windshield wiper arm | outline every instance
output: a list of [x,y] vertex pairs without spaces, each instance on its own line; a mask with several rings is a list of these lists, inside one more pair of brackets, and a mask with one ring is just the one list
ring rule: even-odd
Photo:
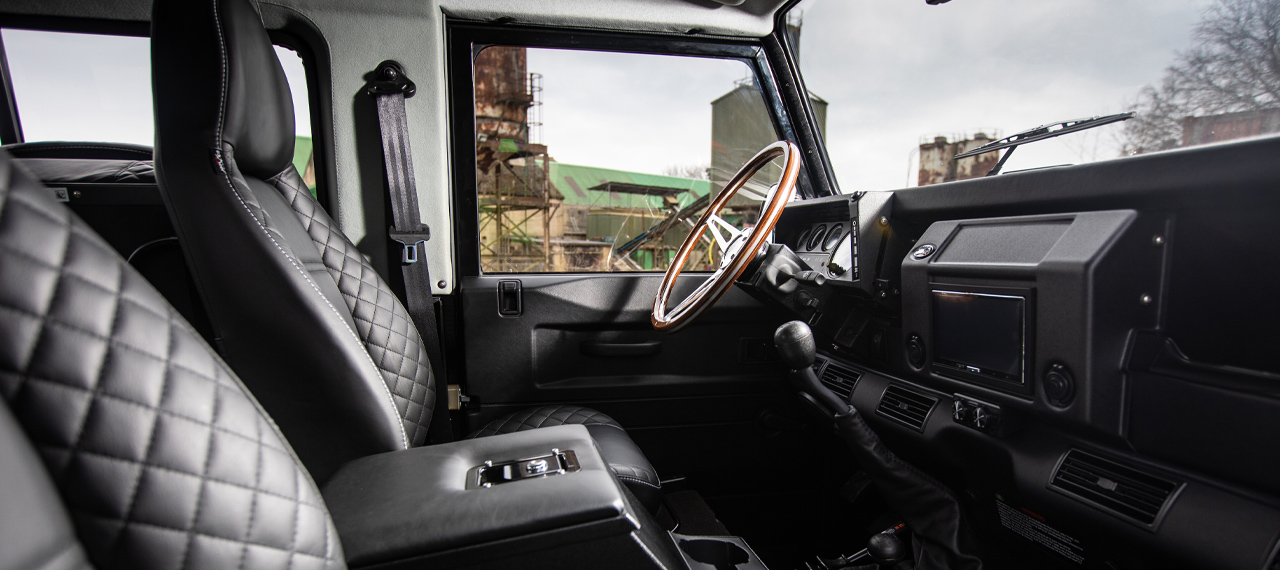
[[1121,121],[1127,120],[1135,117],[1133,112],[1124,113],[1066,121],[1039,126],[986,144],[954,156],[953,160],[974,156],[1007,148],[1009,149],[986,176],[992,176],[998,174],[1005,163],[1017,146]]

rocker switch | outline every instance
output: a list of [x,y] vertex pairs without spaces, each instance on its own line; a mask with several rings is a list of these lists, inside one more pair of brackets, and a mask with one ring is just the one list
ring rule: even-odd
[[498,300],[498,311],[500,316],[507,317],[516,317],[521,315],[522,311],[522,305],[521,282],[517,280],[504,280],[498,282],[497,292]]

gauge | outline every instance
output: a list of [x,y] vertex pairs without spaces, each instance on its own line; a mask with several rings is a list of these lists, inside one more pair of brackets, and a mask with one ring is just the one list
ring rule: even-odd
[[814,229],[809,240],[809,242],[806,249],[813,251],[818,249],[823,243],[824,238],[826,234],[826,226],[823,224],[819,224]]
[[834,248],[838,243],[843,234],[843,224],[835,224],[830,229],[825,240],[822,245],[822,251],[828,251]]
[[833,277],[841,277],[853,267],[853,252],[852,247],[854,239],[854,235],[851,231],[838,245],[827,264],[827,268]]
[[809,239],[810,231],[809,229],[803,229],[799,235],[798,239],[794,242],[796,250],[801,250],[805,248]]

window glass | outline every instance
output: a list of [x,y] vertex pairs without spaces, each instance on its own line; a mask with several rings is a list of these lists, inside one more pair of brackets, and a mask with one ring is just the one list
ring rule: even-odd
[[89,141],[118,142],[152,145],[154,137],[151,90],[149,38],[9,29],[3,29],[3,41],[25,141]]
[[[482,271],[487,273],[546,272],[664,271],[708,202],[752,155],[779,138],[749,65],[733,60],[498,46],[482,50],[475,62],[478,209]],[[720,215],[741,229],[754,225],[762,198],[781,173],[779,165],[771,164],[755,176]],[[720,254],[708,233],[684,269],[712,269]]]
[[[150,70],[150,40],[144,37],[86,34],[13,29],[3,29],[2,36],[16,103],[25,141],[91,141],[132,143],[150,146],[155,142]],[[309,101],[302,59],[292,50],[277,45],[276,51],[289,82],[293,97],[296,121],[295,165],[314,191],[315,181],[311,157],[312,147]]]
[[1020,2],[1005,0],[955,0],[932,6],[923,0],[804,0],[788,14],[789,30],[807,89],[826,101],[827,149],[844,192],[899,188],[981,176],[990,171],[1005,150],[954,161],[954,155],[1037,126],[1134,111],[1137,118],[1027,144],[1011,155],[1003,171],[1097,161],[1280,131],[1280,67],[1265,65],[1280,49],[1275,23],[1280,20],[1280,3],[1275,0],[1057,0],[1053,2]]

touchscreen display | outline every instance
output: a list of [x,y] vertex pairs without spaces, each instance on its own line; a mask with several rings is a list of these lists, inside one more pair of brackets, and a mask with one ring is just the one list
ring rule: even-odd
[[970,373],[1021,383],[1024,354],[1024,325],[1026,300],[1022,297],[934,290],[932,299],[934,363]]

